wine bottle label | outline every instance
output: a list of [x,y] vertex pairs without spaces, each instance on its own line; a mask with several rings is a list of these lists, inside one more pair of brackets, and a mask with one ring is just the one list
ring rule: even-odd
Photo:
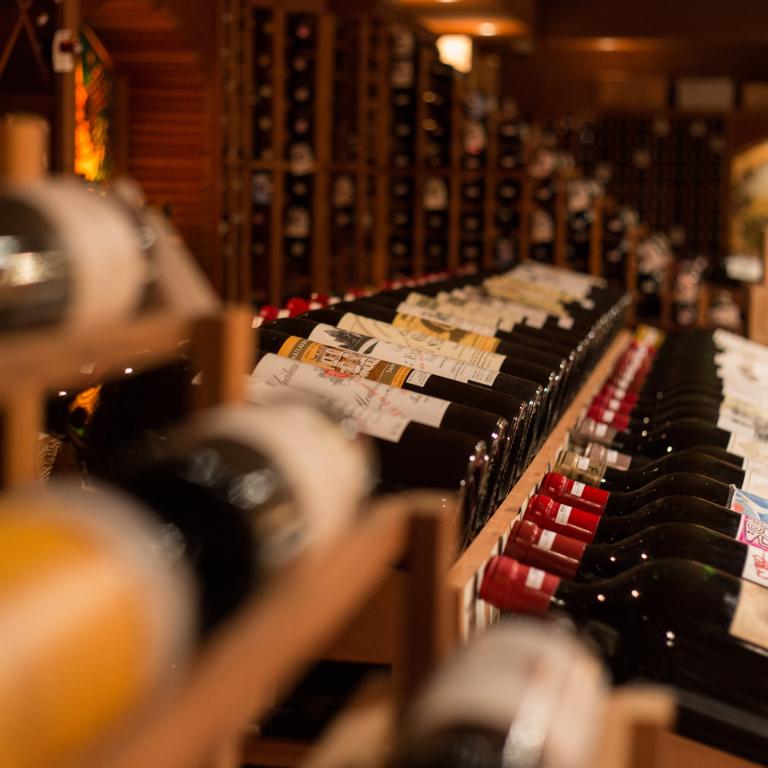
[[613,423],[616,413],[615,411],[607,409],[603,409],[601,415],[601,421],[605,424],[609,424]]
[[540,294],[535,287],[519,284],[502,284],[490,278],[485,283],[486,289],[490,295],[514,301],[529,306],[539,308],[556,317],[567,315],[565,307],[555,298]]
[[613,449],[609,449],[602,445],[595,443],[590,443],[585,447],[584,455],[592,459],[595,463],[623,471],[629,470],[631,464],[631,456]]
[[417,386],[422,387],[426,384],[430,377],[430,374],[420,371],[413,370],[406,379],[407,383]]
[[570,491],[571,495],[576,497],[580,497],[583,493],[585,488],[585,484],[581,482],[574,482]]
[[542,549],[551,550],[553,546],[556,537],[556,533],[552,531],[544,529],[541,532],[537,546]]
[[768,470],[764,467],[759,466],[755,469],[749,468],[745,468],[745,476],[741,486],[741,490],[762,498],[768,498]]
[[[555,522],[562,524],[567,524],[571,514],[573,507],[565,504],[559,504],[555,518]],[[581,485],[582,490],[584,489],[582,484],[574,484],[574,489],[577,485]],[[572,494],[579,496],[581,492]]]
[[289,386],[307,393],[319,395],[344,404],[362,405],[366,408],[431,426],[439,427],[449,406],[449,401],[391,387],[385,384],[307,364],[281,358],[275,355],[267,354],[259,361],[250,378],[275,386]]
[[411,331],[420,332],[460,344],[476,347],[486,352],[495,352],[500,343],[499,339],[487,334],[482,334],[466,329],[457,327],[443,320],[439,320],[434,318],[418,317],[412,314],[397,314],[392,324],[396,328]]
[[543,585],[546,574],[543,570],[531,567],[529,570],[525,580],[525,586],[530,589],[541,589]]
[[506,359],[505,356],[473,346],[458,343],[449,338],[449,332],[440,333],[436,331],[428,333],[423,330],[400,327],[351,313],[345,313],[336,324],[338,328],[410,348],[443,356],[466,363],[481,369],[486,369],[498,372]]
[[353,351],[410,367],[415,370],[430,373],[464,383],[477,383],[491,387],[498,377],[498,372],[478,367],[441,355],[398,344],[394,344],[347,331],[334,326],[322,324],[315,327],[309,335],[310,340],[323,344]]
[[553,471],[564,475],[574,480],[581,481],[592,486],[599,486],[606,469],[606,463],[587,456],[581,456],[573,451],[563,451],[558,457]]
[[[309,399],[321,406],[329,407],[344,417],[351,419],[362,433],[372,437],[395,443],[399,442],[410,420],[406,418],[370,409],[364,405],[345,403],[335,398],[314,393],[303,392]],[[279,377],[265,381],[252,377],[247,378],[244,399],[248,402],[260,405],[267,405],[279,400],[279,394],[286,386]]]
[[743,458],[763,464],[768,464],[768,442],[763,442],[736,432],[732,432],[725,450],[743,457]]
[[609,444],[613,441],[618,433],[618,431],[601,422],[596,422],[594,419],[588,418],[582,421],[573,435],[575,442],[595,442]]
[[764,586],[768,586],[768,552],[765,547],[760,547],[748,545],[744,566],[742,572],[742,578],[757,584]]
[[768,523],[768,498],[761,497],[742,489],[734,489],[729,505],[730,509],[742,515],[746,518]]
[[762,587],[749,581],[743,581],[737,604],[730,627],[730,635],[768,650],[768,592]]
[[386,362],[371,357],[326,346],[298,337],[290,337],[281,347],[278,353],[281,357],[285,357],[351,376],[364,378],[398,388],[402,387],[411,372],[410,368]]
[[397,312],[405,315],[409,315],[417,317],[427,321],[432,320],[449,325],[453,325],[463,330],[483,336],[493,337],[497,329],[497,325],[487,324],[480,324],[474,323],[467,319],[449,312],[443,312],[432,309],[431,308],[405,302],[401,302],[397,308]]

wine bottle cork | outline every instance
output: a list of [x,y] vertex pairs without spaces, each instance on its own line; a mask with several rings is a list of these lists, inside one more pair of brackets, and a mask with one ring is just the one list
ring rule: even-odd
[[17,184],[33,182],[43,177],[47,171],[49,132],[48,124],[42,117],[32,114],[10,113],[0,117],[0,181]]

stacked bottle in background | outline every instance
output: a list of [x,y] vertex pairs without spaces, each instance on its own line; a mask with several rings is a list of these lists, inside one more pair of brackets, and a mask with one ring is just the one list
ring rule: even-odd
[[531,263],[502,275],[446,278],[395,288],[353,300],[329,302],[325,309],[311,309],[298,317],[275,319],[262,325],[257,339],[262,355],[249,381],[249,397],[261,403],[285,389],[299,389],[336,406],[360,421],[362,431],[375,438],[381,465],[382,490],[425,486],[460,491],[465,543],[483,525],[518,478],[621,323],[627,302],[623,294],[609,291],[597,279]]
[[541,614],[563,610],[598,643],[618,682],[640,678],[674,685],[680,700],[679,731],[684,734],[761,762],[768,747],[768,714],[759,683],[768,668],[768,481],[767,404],[759,386],[768,372],[768,349],[723,331],[682,331],[665,337],[642,328],[576,429],[515,524],[503,557],[490,562],[480,595],[503,610]]

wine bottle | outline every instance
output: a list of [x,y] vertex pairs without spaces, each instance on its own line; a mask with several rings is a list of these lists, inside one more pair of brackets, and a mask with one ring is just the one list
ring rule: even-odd
[[699,525],[763,550],[768,547],[768,520],[764,519],[753,508],[746,509],[741,513],[699,498],[687,496],[669,496],[653,501],[633,513],[618,517],[598,516],[575,507],[561,503],[537,493],[527,503],[523,516],[542,527],[588,543],[605,543],[616,542],[659,524],[670,522],[684,522]]
[[[670,454],[654,461],[639,469],[616,470],[573,451],[563,451],[558,455],[553,470],[571,479],[594,485],[611,492],[618,491],[624,492],[636,490],[660,477],[676,473],[693,473],[750,491],[745,485],[746,474],[744,470],[712,456],[693,452],[682,452],[678,454]],[[762,480],[755,484],[763,485]]]
[[0,328],[13,329],[56,323],[82,328],[124,321],[133,315],[145,302],[154,280],[153,263],[158,241],[163,236],[141,208],[132,206],[131,201],[92,193],[82,183],[61,178],[4,190],[0,198],[0,233],[4,236],[3,287],[0,299]]
[[729,504],[733,494],[732,487],[722,482],[699,475],[681,472],[662,476],[635,490],[624,492],[610,492],[572,480],[558,473],[548,472],[542,480],[540,486],[543,493],[560,502],[574,505],[593,514],[615,516],[630,514],[655,499],[672,495],[688,495],[705,499],[724,506]]
[[606,672],[601,669],[596,657],[575,635],[557,624],[522,619],[514,622],[503,622],[476,636],[469,645],[438,668],[435,676],[409,706],[399,730],[399,746],[395,748],[394,768],[497,768],[515,765],[581,768],[590,764],[599,735],[608,690]]
[[198,582],[200,624],[206,632],[219,624],[241,605],[259,580],[309,547],[323,547],[353,517],[372,484],[372,471],[367,451],[353,433],[343,431],[321,413],[306,406],[294,404],[263,408],[232,406],[208,410],[166,434],[154,460],[137,465],[113,480],[116,484],[138,498],[164,522],[168,539],[190,560]]
[[679,558],[695,561],[758,584],[768,587],[768,551],[744,543],[699,525],[673,522],[659,524],[612,544],[590,544],[559,534],[542,529],[530,521],[517,521],[503,554],[565,578],[587,582],[611,578],[646,562],[667,558]]
[[[417,488],[433,488],[456,494],[457,526],[463,547],[470,541],[478,524],[479,504],[487,497],[488,473],[488,457],[486,444],[460,432],[432,427],[404,417],[374,410],[358,403],[350,404],[335,396],[329,397],[317,391],[300,390],[303,395],[350,420],[362,434],[369,436],[375,449],[379,468],[379,491],[386,492]],[[249,377],[246,387],[246,400],[253,403],[272,405],[286,395],[296,371],[302,364],[267,354],[261,361],[270,360],[270,365],[262,367],[258,376]],[[320,370],[310,366],[303,367],[318,374]]]
[[[660,682],[743,711],[747,721],[761,719],[768,725],[768,711],[762,695],[762,675],[768,673],[768,626],[764,617],[768,592],[762,587],[692,561],[669,559],[649,562],[611,579],[585,584],[567,581],[509,558],[495,557],[487,564],[480,596],[503,610],[542,615],[552,610],[564,611],[597,642],[618,683],[638,678]],[[734,745],[738,753],[747,756],[764,756],[766,728],[750,730],[751,739],[746,738],[746,727],[734,726],[743,733],[742,739],[733,739],[732,723],[719,717],[719,710],[701,710],[698,717],[679,722],[680,733],[714,745]]]

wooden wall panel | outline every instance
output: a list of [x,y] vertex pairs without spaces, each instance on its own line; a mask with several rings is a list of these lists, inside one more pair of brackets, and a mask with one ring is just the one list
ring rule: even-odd
[[[207,69],[210,56],[197,48],[189,33],[187,17],[204,17],[214,3],[189,2],[183,19],[167,7],[144,0],[110,0],[103,3],[85,2],[85,22],[91,26],[112,56],[117,74],[126,79],[127,172],[141,184],[151,204],[170,207],[173,221],[202,266],[210,275],[213,270],[216,228],[214,190],[216,153],[213,138],[213,74]],[[213,47],[215,34],[211,33],[208,46]]]

